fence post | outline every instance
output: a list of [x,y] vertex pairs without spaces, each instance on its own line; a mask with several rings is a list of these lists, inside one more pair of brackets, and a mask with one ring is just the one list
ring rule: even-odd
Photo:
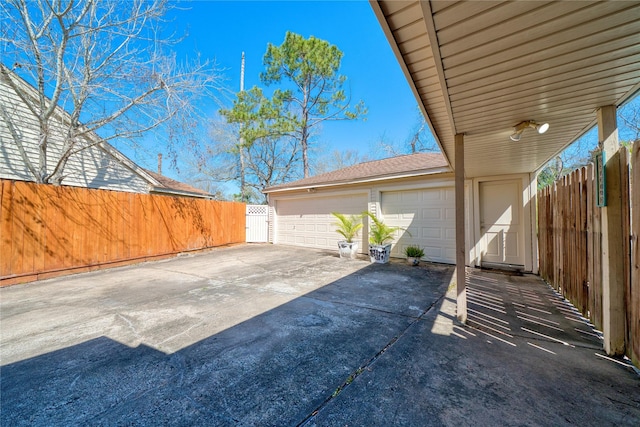
[[633,146],[632,157],[631,198],[632,202],[631,231],[632,238],[631,245],[632,249],[631,266],[630,309],[630,332],[631,346],[630,356],[635,365],[640,367],[640,219],[640,140],[636,140]]
[[464,134],[457,134],[455,137],[455,200],[456,216],[455,220],[456,228],[456,272],[457,294],[457,317],[461,322],[465,323],[467,319],[466,277],[466,268],[465,227],[464,214],[465,210],[464,201]]
[[623,259],[620,253],[623,247],[623,236],[621,223],[622,213],[621,172],[619,157],[619,145],[615,106],[606,106],[598,109],[598,125],[599,143],[603,148],[605,155],[606,191],[606,206],[602,208],[602,269],[603,291],[603,324],[604,348],[608,355],[623,355],[625,351],[625,345],[624,266]]

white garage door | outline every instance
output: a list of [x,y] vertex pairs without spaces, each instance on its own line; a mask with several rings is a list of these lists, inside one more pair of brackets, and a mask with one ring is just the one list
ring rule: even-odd
[[[337,242],[344,239],[336,232],[333,224],[337,220],[331,215],[331,211],[346,214],[359,214],[367,210],[367,197],[365,193],[351,196],[329,197],[319,197],[289,200],[276,200],[276,243],[327,249],[337,249]],[[358,234],[361,252],[363,247],[362,241],[363,230]]]
[[424,248],[426,257],[432,261],[450,263],[455,263],[455,204],[453,187],[444,187],[404,191],[382,192],[381,206],[384,222],[392,226],[399,226],[409,231],[411,236],[406,233],[398,232],[398,236],[391,253],[392,256],[399,257],[404,256],[404,249],[410,245],[418,245]]

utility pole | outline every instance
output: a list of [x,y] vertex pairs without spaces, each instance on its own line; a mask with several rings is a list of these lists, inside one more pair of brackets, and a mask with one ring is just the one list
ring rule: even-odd
[[245,62],[245,54],[246,53],[242,52],[241,63],[241,67],[240,86],[240,90],[241,92],[244,91],[244,82]]
[[[245,202],[247,197],[246,194],[245,171],[244,146],[244,140],[242,136],[240,136],[238,150],[239,154],[240,170],[240,196],[241,202]],[[245,53],[242,51],[241,64],[240,87],[240,92],[244,92],[244,82],[245,60]],[[242,131],[242,122],[240,125],[240,131]]]

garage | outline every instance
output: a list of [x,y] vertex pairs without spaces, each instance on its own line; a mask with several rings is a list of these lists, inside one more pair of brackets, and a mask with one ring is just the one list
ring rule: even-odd
[[[276,218],[275,230],[276,238],[274,243],[293,245],[325,249],[337,249],[337,242],[342,238],[335,230],[333,224],[336,220],[330,212],[339,212],[345,214],[359,214],[367,210],[367,193],[323,197],[308,196],[304,198],[286,199],[277,200],[275,204]],[[363,232],[359,235],[360,249],[364,247],[362,242]]]
[[424,248],[426,257],[431,261],[449,263],[455,263],[455,220],[454,187],[439,187],[400,191],[386,191],[381,193],[381,209],[384,220],[388,225],[401,227],[409,233],[399,231],[397,240],[390,254],[395,257],[403,257],[406,246],[417,245]]
[[[342,237],[335,232],[335,218],[330,214],[335,211],[345,214],[359,214],[365,211],[374,213],[387,224],[407,229],[411,235],[399,232],[393,242],[391,257],[405,258],[404,249],[411,244],[424,248],[426,256],[432,262],[455,263],[455,218],[453,174],[440,153],[418,153],[374,161],[365,162],[324,174],[264,189],[268,196],[272,229],[273,243],[327,249],[337,249],[337,242]],[[368,231],[365,226],[359,236],[360,252],[366,254],[368,246]]]

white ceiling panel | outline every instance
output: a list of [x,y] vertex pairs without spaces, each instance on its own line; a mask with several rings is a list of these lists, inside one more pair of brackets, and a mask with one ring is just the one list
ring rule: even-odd
[[[448,161],[453,164],[454,133],[465,133],[465,173],[467,177],[536,171],[555,155],[594,125],[598,108],[607,105],[619,105],[640,88],[640,1],[601,2],[597,1],[503,1],[417,1],[371,0],[372,6],[407,78]],[[518,144],[508,139],[515,125],[524,120],[548,121],[552,128],[543,136],[527,130]]]

